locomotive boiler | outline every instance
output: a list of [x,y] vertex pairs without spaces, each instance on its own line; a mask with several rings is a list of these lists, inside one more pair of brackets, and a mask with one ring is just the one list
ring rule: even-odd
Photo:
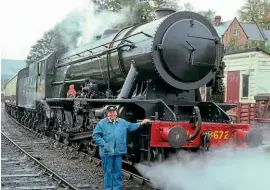
[[[209,21],[199,14],[187,11],[177,12],[170,9],[161,9],[156,12],[156,19],[150,22],[136,24],[120,29],[108,29],[90,43],[75,49],[65,52],[60,50],[51,54],[23,70],[25,78],[18,77],[18,97],[16,117],[19,121],[43,133],[53,134],[55,138],[73,146],[78,149],[85,149],[94,156],[97,152],[97,148],[92,138],[92,132],[98,121],[103,118],[106,106],[114,104],[118,107],[119,116],[131,122],[136,122],[148,117],[154,121],[149,126],[127,134],[128,153],[125,160],[132,162],[140,162],[165,159],[167,155],[180,149],[188,149],[196,151],[203,150],[233,142],[236,146],[259,146],[262,140],[260,134],[255,131],[250,131],[249,125],[243,124],[231,124],[231,119],[225,112],[233,106],[201,101],[199,88],[205,85],[212,87],[212,94],[223,94],[222,78],[225,65],[223,61],[224,48],[216,31]],[[20,93],[20,89],[24,89],[24,93]],[[41,120],[45,122],[37,124]]]

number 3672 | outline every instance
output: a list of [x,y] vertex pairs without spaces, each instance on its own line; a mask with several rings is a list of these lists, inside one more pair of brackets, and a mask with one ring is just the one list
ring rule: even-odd
[[225,140],[229,139],[229,131],[212,131],[210,132],[211,138],[212,138],[216,140]]

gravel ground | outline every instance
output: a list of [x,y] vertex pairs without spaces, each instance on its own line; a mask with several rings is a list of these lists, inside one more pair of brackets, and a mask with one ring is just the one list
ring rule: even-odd
[[[42,161],[46,166],[50,166],[50,168],[72,184],[78,187],[86,185],[90,186],[85,189],[103,189],[103,173],[101,167],[97,167],[94,163],[90,161],[88,157],[84,157],[80,156],[75,153],[54,144],[49,143],[46,139],[41,139],[35,136],[30,132],[19,126],[12,121],[6,113],[2,107],[2,112],[1,114],[2,118],[1,122],[2,124],[1,128],[3,132],[13,139],[13,140],[18,139],[24,142],[31,147],[32,153]],[[123,189],[150,189],[144,186],[139,186],[136,182],[127,180],[123,177]]]

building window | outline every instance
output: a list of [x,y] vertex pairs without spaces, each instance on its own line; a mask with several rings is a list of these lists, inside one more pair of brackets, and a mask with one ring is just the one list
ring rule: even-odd
[[242,97],[248,97],[249,95],[249,75],[243,74],[242,77]]
[[238,35],[238,29],[234,29],[234,36],[237,37]]

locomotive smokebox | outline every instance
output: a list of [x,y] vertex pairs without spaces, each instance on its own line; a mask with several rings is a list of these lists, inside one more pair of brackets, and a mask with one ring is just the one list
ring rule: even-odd
[[[214,77],[223,56],[224,48],[217,33],[212,24],[199,14],[192,12],[185,11],[174,13],[164,19],[164,20],[159,26],[154,37],[153,44],[153,60],[157,71],[160,77],[168,84],[175,88],[187,90],[196,89],[210,82]],[[160,14],[165,14],[165,12],[160,11]]]
[[155,18],[158,19],[159,19],[163,17],[167,16],[176,12],[175,10],[167,8],[160,8],[159,10],[158,8],[155,12],[156,14]]
[[181,148],[187,141],[187,135],[185,129],[182,127],[176,126],[172,128],[161,128],[161,137],[163,141],[167,141],[170,145],[171,147],[176,148]]

